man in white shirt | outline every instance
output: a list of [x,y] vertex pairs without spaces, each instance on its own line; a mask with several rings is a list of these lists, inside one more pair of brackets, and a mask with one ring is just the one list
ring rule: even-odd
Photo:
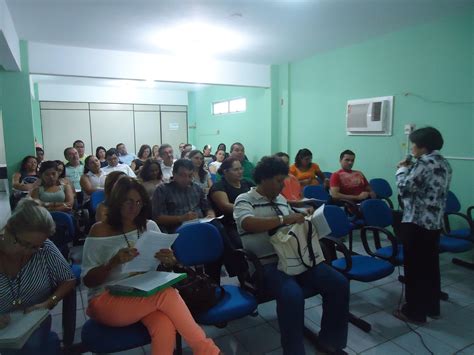
[[129,165],[119,163],[118,153],[117,153],[116,149],[112,148],[106,152],[106,158],[108,165],[102,169],[102,170],[106,176],[107,175],[113,171],[121,171],[125,173],[127,175],[131,177],[136,178],[136,176],[132,169],[131,169]]
[[164,144],[160,146],[159,151],[159,155],[162,159],[161,164],[160,162],[162,172],[163,174],[162,181],[165,183],[169,183],[173,174],[173,166],[175,159],[174,161],[173,154],[173,149],[171,145],[167,144]]
[[137,158],[134,153],[128,153],[126,147],[124,143],[118,143],[116,147],[117,154],[120,161],[120,162],[129,166],[130,166],[133,160]]

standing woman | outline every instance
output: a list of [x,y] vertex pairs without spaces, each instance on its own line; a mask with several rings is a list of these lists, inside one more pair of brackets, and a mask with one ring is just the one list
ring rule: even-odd
[[290,166],[290,174],[294,175],[299,181],[302,189],[306,186],[311,185],[319,185],[317,178],[318,177],[323,181],[326,188],[329,188],[329,181],[322,172],[318,164],[312,162],[313,153],[308,149],[304,148],[299,150],[295,158],[295,163]]
[[[52,309],[69,292],[74,288],[75,280],[68,264],[54,244],[47,238],[55,232],[55,224],[49,212],[32,199],[25,199],[20,202],[5,226],[4,230],[0,232],[0,328],[9,327],[9,312],[21,310],[26,312],[36,309]],[[14,354],[21,355],[31,354],[46,355],[60,354],[59,346],[53,349],[49,338],[51,327],[51,316],[48,316],[33,333],[21,350],[0,349],[1,354],[6,355]]]
[[47,208],[50,211],[71,212],[74,201],[74,194],[70,185],[64,185],[60,183],[57,165],[56,161],[44,161],[41,166],[39,173],[41,181],[41,185],[35,188],[31,193],[32,198],[40,200],[43,206]]
[[[189,310],[176,289],[170,287],[148,297],[128,297],[111,295],[105,287],[111,282],[128,277],[128,273],[122,272],[122,265],[137,257],[137,251],[133,246],[143,233],[148,230],[160,231],[155,222],[146,219],[150,209],[150,200],[144,188],[134,178],[123,177],[115,184],[108,202],[108,214],[105,222],[98,222],[92,227],[84,245],[82,268],[83,283],[89,288],[88,294],[89,303],[86,315],[107,326],[122,327],[141,321],[150,333],[152,354],[172,354],[175,346],[175,335],[178,330],[195,354],[210,355],[219,354],[219,350],[211,339],[206,338],[204,331],[196,324]],[[169,250],[156,251],[155,257],[165,263],[169,261],[170,255]]]
[[148,145],[142,145],[139,150],[137,159],[134,159],[131,164],[131,169],[135,172],[133,173],[138,174],[146,160],[151,156],[151,147]]
[[96,149],[96,156],[99,160],[100,164],[101,169],[102,168],[108,165],[106,158],[106,149],[102,146],[98,146]]
[[425,127],[412,132],[409,137],[412,144],[412,154],[416,160],[413,165],[409,160],[400,161],[396,175],[397,184],[404,208],[400,230],[404,251],[404,269],[406,289],[406,302],[401,309],[394,312],[395,316],[405,321],[426,322],[426,317],[440,317],[440,297],[439,242],[440,232],[443,226],[443,218],[452,171],[448,162],[439,152],[443,145],[443,139],[441,133],[433,127]]
[[194,167],[193,182],[199,185],[203,190],[207,197],[209,190],[212,186],[212,180],[209,172],[205,170],[204,165],[204,158],[203,153],[198,150],[194,150],[189,153],[189,158],[192,162]]

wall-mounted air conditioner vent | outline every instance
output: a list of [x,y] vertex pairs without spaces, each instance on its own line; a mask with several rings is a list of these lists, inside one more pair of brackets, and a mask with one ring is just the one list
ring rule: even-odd
[[385,97],[381,97],[365,99],[351,100],[347,101],[347,111],[346,115],[347,121],[347,135],[392,135],[392,129],[393,96],[387,96]]

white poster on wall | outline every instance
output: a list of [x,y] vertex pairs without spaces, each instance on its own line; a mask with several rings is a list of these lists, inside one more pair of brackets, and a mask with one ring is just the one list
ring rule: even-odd
[[179,130],[179,123],[177,122],[170,122],[169,125],[169,130]]

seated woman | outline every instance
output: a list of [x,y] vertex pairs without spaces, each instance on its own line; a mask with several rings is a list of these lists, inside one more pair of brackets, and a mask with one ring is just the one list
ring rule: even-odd
[[115,184],[118,180],[127,175],[121,171],[114,171],[107,175],[104,186],[104,193],[105,197],[103,202],[99,203],[96,209],[96,213],[95,218],[96,221],[106,221],[108,201],[108,199],[110,196],[113,188]]
[[163,183],[162,176],[163,176],[160,163],[156,160],[148,159],[144,164],[141,171],[139,175],[141,182],[150,198],[151,199],[155,190],[159,185]]
[[42,205],[50,211],[70,212],[73,206],[74,200],[74,195],[73,191],[69,185],[62,185],[59,180],[57,165],[56,161],[44,161],[41,166],[39,173],[41,181],[41,185],[35,188],[31,193],[31,197],[40,201]]
[[208,144],[206,144],[203,149],[202,154],[203,152],[204,163],[205,167],[208,167],[211,162],[215,160],[215,156],[214,156],[211,154],[212,146]]
[[[55,224],[49,212],[32,199],[23,199],[19,204],[8,220],[4,230],[0,232],[0,328],[8,327],[10,319],[8,313],[14,311],[23,311],[27,312],[37,309],[52,309],[68,293],[74,288],[76,281],[68,264],[54,244],[47,238],[55,232]],[[52,349],[48,340],[51,327],[51,316],[48,316],[34,332],[21,350],[2,349],[0,345],[0,353],[4,355],[17,354],[28,354],[51,355],[60,354],[60,348]]]
[[137,159],[134,159],[131,164],[131,169],[134,171],[135,175],[139,173],[146,160],[151,157],[151,149],[149,145],[142,145],[139,150]]
[[189,154],[189,158],[192,162],[194,166],[193,178],[193,182],[199,185],[204,192],[207,197],[209,190],[212,186],[212,180],[209,172],[205,170],[204,165],[204,158],[203,153],[198,150],[192,150]]
[[65,169],[65,165],[63,161],[59,160],[55,160],[55,161],[57,164],[58,173],[59,181],[62,185],[69,185],[75,196],[75,190],[73,185],[71,181],[65,176],[66,172]]
[[26,156],[22,161],[20,167],[20,171],[13,174],[12,180],[13,194],[13,204],[12,208],[14,208],[16,204],[21,198],[26,196],[29,193],[37,186],[37,182],[39,178],[37,171],[37,166],[38,166],[36,157],[32,156]]
[[[108,326],[121,327],[133,324],[137,322],[142,322],[150,333],[152,354],[172,354],[175,346],[175,332],[179,332],[192,349],[194,354],[219,354],[219,350],[212,340],[207,338],[204,332],[195,322],[189,310],[176,289],[169,287],[151,296],[145,297],[127,297],[111,295],[105,287],[111,282],[129,276],[121,271],[123,264],[131,260],[137,256],[137,250],[132,247],[144,231],[149,230],[160,231],[155,222],[146,219],[150,208],[150,200],[144,188],[134,178],[124,177],[116,182],[108,201],[108,214],[105,222],[98,222],[92,227],[84,245],[82,269],[83,282],[89,289],[88,295],[89,303],[86,313],[89,317]],[[156,257],[163,262],[169,257],[169,249],[156,252]]]
[[231,155],[227,152],[226,151],[226,145],[224,143],[220,143],[218,146],[216,151],[223,150],[224,152],[225,157],[224,159],[228,158]]
[[281,341],[284,354],[305,354],[303,343],[304,309],[303,287],[321,294],[323,298],[323,313],[319,335],[320,345],[329,353],[338,351],[346,346],[348,327],[349,284],[344,276],[323,262],[296,276],[290,276],[277,269],[275,250],[269,240],[269,233],[283,225],[288,225],[304,222],[304,215],[297,213],[292,213],[288,203],[280,194],[288,174],[288,167],[279,157],[264,157],[257,165],[254,172],[254,179],[257,185],[248,192],[238,196],[234,205],[234,217],[245,248],[255,253],[264,265],[264,281],[266,290],[276,298],[278,320],[281,333]]
[[324,187],[329,189],[329,181],[322,172],[319,167],[317,163],[312,163],[312,152],[308,149],[304,148],[299,150],[295,158],[295,162],[290,168],[289,172],[296,177],[299,181],[302,189],[308,185],[319,185],[317,178],[318,176],[324,183]]
[[225,215],[221,221],[226,230],[226,231],[230,238],[233,249],[242,248],[242,244],[238,235],[233,215],[233,211],[235,199],[241,194],[247,192],[254,184],[248,180],[242,179],[243,171],[240,161],[232,157],[225,159],[218,172],[222,177],[220,181],[216,182],[211,188],[208,197],[212,207],[215,212],[216,216]]
[[160,146],[158,145],[153,145],[152,150],[151,158],[154,160],[156,160],[160,161],[161,159],[161,157],[159,155],[159,150]]
[[99,159],[93,155],[89,155],[85,160],[84,169],[84,174],[81,176],[80,181],[81,188],[84,195],[83,198],[83,205],[88,206],[92,193],[96,191],[104,188],[105,181],[106,177],[101,168]]
[[108,165],[106,158],[106,149],[102,146],[98,146],[96,149],[96,156],[100,163],[100,167],[102,168]]
[[216,151],[215,156],[215,161],[211,162],[208,167],[208,169],[210,173],[215,175],[220,167],[222,163],[226,157],[226,155],[225,151],[221,149],[221,150]]

